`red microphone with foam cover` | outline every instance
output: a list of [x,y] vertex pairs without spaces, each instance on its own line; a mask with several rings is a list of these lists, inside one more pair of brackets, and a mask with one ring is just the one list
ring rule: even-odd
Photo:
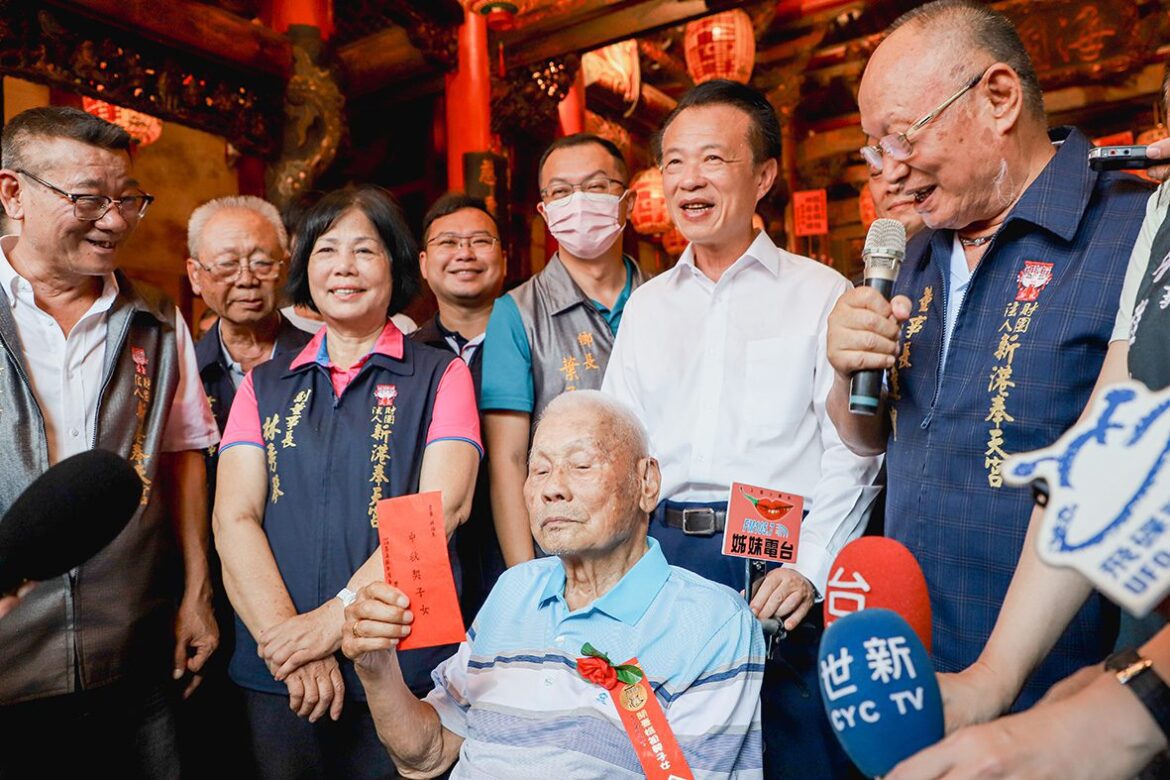
[[931,610],[925,577],[913,554],[898,541],[881,537],[862,537],[847,544],[831,564],[824,602],[824,620],[826,628],[839,617],[867,608],[884,608],[894,611],[910,624],[929,653],[931,648]]

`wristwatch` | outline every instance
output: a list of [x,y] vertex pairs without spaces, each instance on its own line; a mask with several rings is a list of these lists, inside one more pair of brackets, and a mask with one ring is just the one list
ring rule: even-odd
[[1133,648],[1112,655],[1106,662],[1106,669],[1114,671],[1118,682],[1135,694],[1170,742],[1170,689],[1153,668],[1152,660],[1140,656]]
[[340,599],[343,604],[343,607],[347,607],[353,603],[356,599],[356,593],[347,588],[343,588],[336,594],[336,598]]

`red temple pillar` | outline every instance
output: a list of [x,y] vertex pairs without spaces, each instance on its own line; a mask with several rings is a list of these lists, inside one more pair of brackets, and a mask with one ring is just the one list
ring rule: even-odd
[[579,67],[574,82],[558,105],[561,135],[566,136],[585,131],[585,88],[583,67]]
[[268,0],[262,18],[269,27],[280,33],[286,33],[290,26],[298,25],[315,27],[320,30],[322,41],[329,39],[334,31],[332,0]]
[[491,149],[490,94],[490,70],[486,19],[482,15],[465,10],[465,20],[458,33],[458,63],[456,71],[447,75],[445,83],[447,160],[448,164],[448,187],[452,190],[465,190],[464,157],[465,153],[485,153]]

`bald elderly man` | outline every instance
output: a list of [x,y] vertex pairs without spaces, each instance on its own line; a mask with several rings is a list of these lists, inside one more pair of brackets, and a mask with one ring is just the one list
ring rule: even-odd
[[[867,64],[859,90],[860,123],[868,139],[861,155],[885,186],[908,197],[929,230],[906,256],[889,302],[867,287],[844,294],[829,317],[827,351],[836,376],[828,401],[829,413],[843,441],[858,453],[887,453],[886,534],[909,546],[923,568],[931,595],[934,663],[940,671],[955,672],[975,662],[989,637],[1024,543],[1033,505],[1031,491],[1004,485],[1001,470],[1006,455],[1048,446],[1073,424],[1086,404],[1107,351],[1129,254],[1136,239],[1149,189],[1131,176],[1088,168],[1089,139],[1073,128],[1048,128],[1036,71],[1011,21],[987,4],[973,0],[935,0],[909,12],[896,21]],[[1020,705],[1030,705],[1055,681],[1107,655],[1116,633],[1117,611],[1096,596],[1085,605],[1030,680],[987,679],[1007,708],[1022,685]],[[849,413],[849,376],[859,369],[889,369],[888,397],[873,417]]]
[[647,537],[648,518],[657,501],[660,482],[659,464],[649,455],[646,432],[628,406],[592,390],[559,395],[546,409],[535,432],[524,493],[533,536],[552,556],[511,567],[496,584],[457,653],[433,671],[434,688],[424,701],[416,699],[404,684],[394,647],[413,622],[408,596],[384,583],[370,584],[347,609],[342,650],[356,663],[380,737],[404,777],[427,778],[441,775],[458,759],[451,777],[641,778],[641,767],[608,691],[578,675],[576,661],[587,642],[619,664],[637,656],[695,778],[761,778],[760,692],[765,649],[758,624],[742,599],[729,589],[667,564],[656,540]]

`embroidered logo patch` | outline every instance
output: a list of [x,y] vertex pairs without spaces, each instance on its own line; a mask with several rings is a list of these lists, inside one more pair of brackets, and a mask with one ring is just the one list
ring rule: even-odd
[[1034,261],[1025,261],[1024,265],[1017,277],[1018,289],[1016,301],[1032,302],[1037,300],[1040,293],[1053,277],[1053,263]]
[[136,372],[142,375],[146,375],[147,358],[144,349],[139,347],[131,346],[132,359],[136,365]]
[[375,396],[379,406],[391,406],[398,395],[396,385],[390,384],[378,384],[375,389]]

